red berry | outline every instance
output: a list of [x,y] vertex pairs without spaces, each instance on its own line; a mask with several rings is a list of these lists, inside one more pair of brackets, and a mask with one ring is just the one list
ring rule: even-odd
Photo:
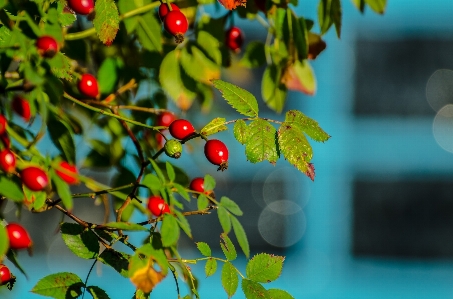
[[198,178],[194,178],[191,182],[189,188],[192,190],[203,193],[208,194],[208,192],[205,192],[204,187],[204,178],[200,177],[196,177]]
[[213,140],[208,140],[205,145],[204,150],[205,155],[209,162],[213,163],[212,164],[220,166],[218,170],[223,170],[227,169],[228,165],[228,149],[225,144],[221,141],[216,139],[211,139]]
[[169,127],[169,131],[172,136],[177,139],[182,140],[191,135],[195,132],[195,130],[193,126],[189,121],[182,119],[177,119],[171,123]]
[[166,213],[170,213],[170,209],[167,203],[159,196],[154,195],[150,197],[149,198],[147,206],[149,211],[154,215],[158,217],[159,216]]
[[15,249],[24,249],[28,248],[32,246],[32,241],[29,234],[28,233],[20,224],[14,223],[10,223],[4,228],[6,228],[9,240],[9,244],[10,248]]
[[239,52],[243,44],[244,40],[244,36],[240,28],[236,27],[231,27],[226,33],[225,38],[225,42],[228,48],[235,52]]
[[76,166],[69,163],[65,161],[61,161],[59,164],[60,169],[56,169],[56,172],[59,177],[67,183],[70,184],[77,184],[79,181],[76,175],[78,172]]
[[40,55],[44,57],[51,58],[58,52],[59,48],[57,41],[52,37],[50,36],[41,36],[43,37],[39,37],[36,41],[36,46]]
[[176,116],[173,113],[169,112],[164,112],[160,114],[159,113],[157,120],[157,126],[166,126],[166,127],[170,126],[173,121],[176,120]]
[[45,171],[38,167],[33,166],[29,166],[21,171],[21,175],[22,181],[25,185],[27,187],[31,190],[34,191],[40,191],[42,190],[48,185],[49,181],[48,177]]
[[0,285],[4,285],[5,284],[9,281],[11,280],[12,276],[10,271],[8,267],[2,264],[0,264]]
[[7,121],[5,117],[3,117],[5,116],[0,114],[0,134],[2,134],[6,132]]
[[81,93],[86,96],[92,98],[97,98],[99,94],[99,89],[97,80],[93,75],[89,74],[83,74],[78,84],[78,88],[80,92]]
[[169,11],[166,16],[164,22],[164,26],[165,30],[174,36],[175,36],[175,39],[176,43],[181,43],[184,39],[184,35],[188,29],[188,21],[184,14],[181,11],[177,10],[172,10],[174,11]]
[[87,15],[91,13],[93,11],[94,7],[94,0],[68,0],[68,6],[75,12],[82,15]]
[[4,149],[0,151],[0,167],[4,172],[11,173],[15,171],[16,164],[16,160],[15,156],[12,151],[11,151],[8,149]]
[[28,122],[30,120],[31,114],[30,106],[28,101],[23,98],[19,96],[15,96],[12,102],[12,109],[26,121]]
[[[163,22],[166,16],[170,10],[169,9],[167,4],[166,3],[162,3],[159,7],[158,11],[159,15],[160,18],[162,22]],[[172,10],[170,11],[179,11],[179,7],[176,4],[172,3],[171,4]]]

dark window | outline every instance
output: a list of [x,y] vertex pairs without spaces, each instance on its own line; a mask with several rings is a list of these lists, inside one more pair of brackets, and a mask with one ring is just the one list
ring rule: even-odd
[[381,181],[363,180],[358,179],[354,183],[353,216],[353,254],[357,256],[378,256],[428,258],[453,258],[453,180],[428,181],[415,179]]

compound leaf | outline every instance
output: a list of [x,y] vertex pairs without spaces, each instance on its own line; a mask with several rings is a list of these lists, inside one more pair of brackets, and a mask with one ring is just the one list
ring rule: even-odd
[[82,293],[82,288],[84,285],[81,279],[75,274],[67,272],[62,272],[60,273],[52,274],[45,277],[38,281],[31,291],[33,293],[57,299],[67,299],[78,298]]
[[222,94],[226,101],[236,110],[240,113],[247,116],[254,117],[258,116],[258,104],[255,96],[249,92],[237,86],[227,82],[220,80],[212,80],[214,87],[218,89]]
[[277,279],[280,275],[282,270],[283,264],[285,257],[281,256],[272,255],[264,253],[256,255],[247,263],[246,270],[246,274],[249,279],[258,282],[265,283],[273,281]]
[[249,133],[249,137],[247,141],[245,150],[247,158],[250,162],[254,163],[261,162],[267,160],[273,164],[278,160],[278,153],[276,139],[276,130],[268,121],[261,119],[257,119],[252,121],[248,127]]

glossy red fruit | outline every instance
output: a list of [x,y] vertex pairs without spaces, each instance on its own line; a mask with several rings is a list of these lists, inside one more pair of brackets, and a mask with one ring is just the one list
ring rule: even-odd
[[0,285],[4,285],[5,284],[12,279],[12,277],[11,273],[9,269],[6,265],[0,264]]
[[31,117],[31,113],[30,106],[29,102],[23,98],[19,96],[17,96],[13,98],[12,105],[12,109],[26,121],[28,122],[29,121]]
[[177,139],[182,140],[196,132],[193,126],[189,121],[182,119],[177,119],[171,123],[169,127],[169,131],[172,136]]
[[205,145],[204,150],[205,155],[209,162],[220,167],[218,170],[222,170],[222,171],[228,168],[228,149],[225,144],[221,141],[216,139],[211,139],[213,140],[208,140]]
[[58,176],[67,183],[71,185],[79,183],[77,176],[76,176],[78,172],[76,166],[69,163],[65,161],[61,161],[59,164],[59,168],[61,168],[55,170]]
[[154,195],[150,197],[149,197],[147,206],[149,211],[155,216],[161,216],[161,215],[166,213],[170,213],[170,209],[167,203],[159,196],[154,196]]
[[78,83],[78,88],[79,92],[88,97],[93,98],[97,98],[99,94],[99,89],[97,79],[93,75],[89,74],[83,74],[81,77],[80,81]]
[[231,27],[230,29],[226,31],[225,39],[225,43],[228,48],[235,52],[239,52],[244,42],[244,36],[241,29],[237,27]]
[[2,116],[0,113],[0,135],[6,132],[7,123],[7,119],[6,119],[3,114]]
[[[159,7],[158,11],[159,15],[160,18],[162,22],[163,22],[166,16],[170,11],[166,3],[162,3]],[[172,9],[171,11],[178,11],[180,10],[178,6],[176,4],[172,3],[171,4]]]
[[29,234],[28,233],[24,227],[19,224],[15,223],[10,223],[4,228],[6,228],[9,240],[9,247],[13,249],[24,249],[28,248],[32,246],[32,241]]
[[21,178],[24,185],[28,188],[33,191],[40,191],[42,190],[48,185],[49,181],[48,177],[45,171],[42,169],[38,167],[34,166],[29,166],[21,171]]
[[171,123],[176,120],[176,116],[173,113],[169,112],[164,112],[160,114],[159,114],[157,118],[157,126],[166,126],[166,127],[170,126]]
[[75,13],[83,15],[87,15],[91,13],[93,11],[94,7],[94,0],[68,0],[68,5]]
[[191,182],[189,188],[192,190],[206,194],[207,194],[211,193],[209,191],[205,191],[204,186],[204,178],[200,177],[195,177]]
[[175,42],[177,43],[181,43],[184,39],[184,35],[187,31],[188,29],[188,21],[186,17],[182,12],[178,10],[173,10],[175,11],[169,11],[166,16],[164,22],[164,27],[171,35],[175,36]]
[[51,58],[58,52],[59,48],[57,41],[52,37],[50,36],[41,36],[43,37],[39,37],[36,41],[36,46],[40,55],[44,57]]
[[16,159],[14,153],[8,149],[4,149],[0,151],[0,167],[4,172],[11,173],[15,171],[16,163]]

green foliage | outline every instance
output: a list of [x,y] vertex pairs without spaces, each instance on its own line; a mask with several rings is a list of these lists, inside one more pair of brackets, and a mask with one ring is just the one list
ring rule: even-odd
[[282,269],[283,265],[284,257],[280,256],[271,255],[263,253],[254,256],[247,264],[246,269],[246,274],[248,278],[254,281],[264,283],[270,282],[276,280],[280,276]]
[[57,299],[62,299],[75,298],[79,297],[82,293],[82,288],[84,285],[81,279],[76,275],[72,273],[67,272],[58,273],[49,275],[43,278],[35,285],[31,291],[33,293]]
[[8,236],[6,230],[4,226],[0,224],[0,256],[1,256],[5,255],[9,248],[8,242],[9,244]]
[[96,235],[90,230],[86,230],[81,226],[77,224],[71,223],[63,223],[60,228],[62,237],[67,247],[76,255],[81,258],[87,259],[91,259],[96,258],[98,254],[100,249],[99,242]]

